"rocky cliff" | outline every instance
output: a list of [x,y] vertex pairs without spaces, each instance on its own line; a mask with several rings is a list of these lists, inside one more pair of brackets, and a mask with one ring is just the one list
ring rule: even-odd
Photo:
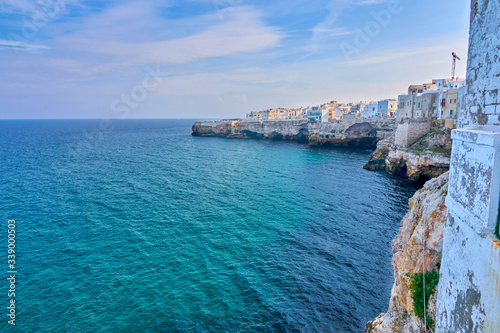
[[224,120],[222,121],[196,121],[192,128],[193,136],[210,137],[228,137],[231,133],[232,126],[233,120]]
[[450,163],[451,143],[451,138],[450,131],[445,129],[438,129],[425,136],[409,148],[405,148],[399,147],[394,144],[394,138],[390,137],[378,142],[376,150],[370,156],[369,162],[363,168],[371,170],[385,170],[391,174],[395,174],[415,180],[434,178],[448,171]]
[[402,175],[414,180],[418,180],[422,178],[427,179],[436,177],[448,171],[450,163],[450,158],[439,153],[435,153],[431,151],[425,151],[421,153],[416,153],[410,149],[398,148],[390,147],[385,162],[385,168],[388,173]]
[[359,121],[337,121],[325,123],[310,123],[306,120],[280,120],[258,121],[236,120],[208,121],[196,121],[192,128],[192,136],[223,137],[233,139],[265,139],[278,141],[282,140],[291,141],[308,144],[312,146],[337,147],[348,147],[368,149],[374,149],[377,142],[381,139],[391,135],[394,129],[394,119],[386,119]]
[[[423,266],[426,272],[439,269],[441,260],[443,233],[446,216],[445,198],[447,193],[448,183],[448,172],[427,182],[409,201],[409,211],[403,219],[398,234],[392,243],[393,255],[392,263],[394,267],[394,282],[391,294],[390,304],[387,313],[379,315],[375,320],[368,323],[366,333],[416,333],[424,332],[424,324],[422,319],[413,315],[413,302],[410,285],[411,278],[407,274],[423,272]],[[435,295],[429,299],[429,314],[431,318],[435,318]],[[425,241],[425,253],[423,245]]]

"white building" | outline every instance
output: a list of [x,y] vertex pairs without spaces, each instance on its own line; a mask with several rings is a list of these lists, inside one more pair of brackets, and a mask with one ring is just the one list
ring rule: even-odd
[[385,99],[387,100],[379,101],[378,104],[378,111],[382,117],[393,117],[395,114],[398,107],[398,100],[396,99]]
[[377,102],[373,102],[371,103],[366,105],[362,111],[361,112],[361,117],[366,118],[372,118],[381,116],[381,114],[379,112],[379,103]]
[[263,121],[268,120],[269,111],[267,110],[263,111],[253,111],[247,114],[246,119],[249,121]]
[[324,123],[328,122],[328,117],[329,115],[328,110],[329,109],[316,106],[311,108],[311,109],[307,111],[307,117],[309,122],[318,123]]

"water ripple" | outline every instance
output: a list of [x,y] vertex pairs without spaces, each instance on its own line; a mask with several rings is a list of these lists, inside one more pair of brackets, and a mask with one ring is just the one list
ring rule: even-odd
[[191,120],[117,121],[115,131],[103,133],[103,139],[87,147],[82,131],[96,129],[99,121],[75,121],[0,121],[0,208],[3,220],[15,218],[18,222],[19,293],[18,328],[22,332],[360,332],[366,322],[387,309],[392,279],[390,242],[395,234],[414,189],[386,175],[362,170],[369,152],[313,149],[297,144],[190,137]]

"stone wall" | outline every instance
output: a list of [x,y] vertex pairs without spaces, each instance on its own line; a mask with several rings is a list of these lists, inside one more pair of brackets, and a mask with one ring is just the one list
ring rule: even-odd
[[448,212],[443,241],[443,256],[437,303],[436,332],[500,332],[500,242],[494,234],[498,221],[500,190],[500,116],[498,89],[500,89],[500,37],[498,33],[500,26],[500,0],[479,0],[471,2],[471,19],[466,93],[461,96],[458,125],[467,127],[452,131],[453,145],[450,172],[449,191],[446,201]]
[[497,221],[500,187],[500,126],[483,126],[481,127],[456,130],[452,132],[453,146],[450,176],[449,191],[446,201],[448,216],[444,236],[442,269],[437,304],[437,315],[436,332],[500,332],[500,243],[494,235]]
[[419,140],[421,137],[430,132],[431,126],[431,122],[426,120],[406,120],[402,123],[399,123],[397,126],[394,142],[396,146],[407,148]]
[[474,125],[500,125],[500,97],[499,93],[500,81],[500,21],[498,17],[500,10],[500,1],[496,0],[480,0],[476,1],[471,1],[471,16],[470,25],[469,48],[467,71],[467,91],[460,103],[466,107],[460,109],[458,128]]

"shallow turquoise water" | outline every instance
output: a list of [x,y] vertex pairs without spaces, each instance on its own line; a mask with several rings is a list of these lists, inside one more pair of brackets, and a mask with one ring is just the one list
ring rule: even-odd
[[[387,309],[392,281],[390,242],[397,232],[400,220],[406,212],[408,199],[416,191],[400,180],[361,169],[370,153],[362,151],[315,149],[297,144],[190,137],[191,120],[130,120],[113,122],[114,129],[102,132],[96,119],[73,121],[0,121],[0,217],[3,222],[13,218],[17,220],[17,332],[358,332],[363,330],[366,322]],[[8,327],[5,313],[0,328],[5,331]],[[7,232],[5,228],[2,244],[6,250]],[[5,282],[3,304],[7,305]]]

